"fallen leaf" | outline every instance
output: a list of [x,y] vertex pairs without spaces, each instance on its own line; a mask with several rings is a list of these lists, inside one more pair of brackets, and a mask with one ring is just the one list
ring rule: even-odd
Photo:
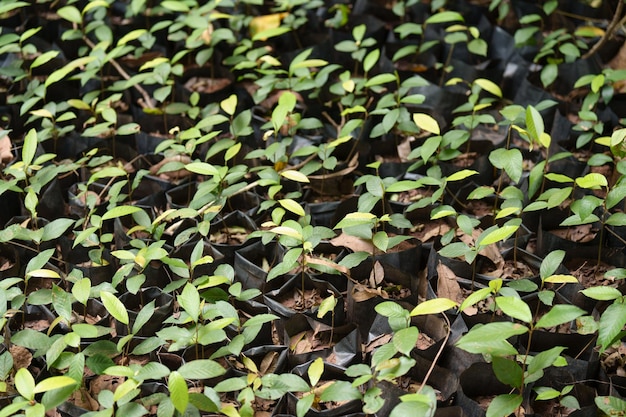
[[12,151],[12,144],[10,139],[8,135],[4,135],[0,140],[0,159],[3,165],[9,164],[14,158]]
[[439,261],[437,268],[438,277],[437,290],[437,296],[450,299],[460,303],[463,301],[462,290],[456,279],[455,273],[448,267]]
[[357,302],[362,302],[368,300],[377,296],[380,296],[384,298],[388,298],[387,294],[379,288],[373,289],[365,285],[359,284],[355,284],[351,294],[354,301]]
[[334,246],[338,247],[341,246],[349,249],[354,252],[364,251],[372,254],[373,247],[372,243],[362,239],[343,233],[329,241]]
[[9,351],[13,359],[14,367],[15,369],[28,368],[32,361],[33,356],[29,350],[21,346],[11,345]]
[[379,286],[382,282],[384,278],[385,274],[384,268],[383,267],[379,261],[376,261],[374,265],[370,274],[369,281],[369,283],[370,287],[375,288]]

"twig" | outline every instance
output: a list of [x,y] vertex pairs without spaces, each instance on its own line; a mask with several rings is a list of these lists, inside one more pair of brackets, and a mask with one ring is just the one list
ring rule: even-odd
[[613,18],[600,40],[587,52],[580,58],[587,59],[598,51],[609,39],[614,33],[617,28],[623,26],[626,22],[626,16],[620,18],[623,8],[624,0],[619,0]]
[[446,322],[447,328],[447,332],[444,338],[444,340],[436,354],[429,369],[428,370],[421,384],[419,389],[417,390],[416,394],[420,394],[421,391],[426,384],[436,365],[446,346],[450,336],[451,332],[451,324],[448,318],[445,313],[441,314]]

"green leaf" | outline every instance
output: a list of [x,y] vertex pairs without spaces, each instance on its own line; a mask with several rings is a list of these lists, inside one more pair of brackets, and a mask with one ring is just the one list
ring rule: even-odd
[[177,300],[179,304],[185,311],[190,317],[193,322],[197,322],[200,314],[200,304],[201,302],[199,293],[196,287],[192,283],[187,283],[178,297]]
[[301,205],[293,199],[285,198],[286,199],[282,199],[278,200],[278,203],[285,209],[299,216],[305,216],[305,212]]
[[77,381],[68,376],[54,376],[45,379],[37,384],[34,388],[33,392],[36,394],[46,392],[55,389],[63,388],[72,385],[77,385]]
[[42,241],[50,241],[55,240],[62,236],[66,232],[69,227],[75,223],[75,221],[71,219],[63,218],[59,218],[52,221],[44,226],[43,231]]
[[547,387],[538,387],[534,388],[534,390],[537,394],[535,400],[548,400],[557,398],[561,395],[560,391],[557,390],[553,388]]
[[482,325],[476,325],[466,334],[459,339],[456,344],[460,348],[471,353],[497,355],[504,356],[517,354],[517,350],[507,341],[509,337],[526,333],[529,329],[521,324],[508,322],[495,322]]
[[548,350],[543,351],[535,355],[529,362],[527,370],[528,374],[526,380],[527,383],[533,382],[543,376],[543,370],[553,365],[559,358],[561,354],[566,348],[559,345]]
[[540,73],[540,77],[543,87],[546,88],[552,84],[556,80],[558,76],[558,66],[555,64],[546,64],[542,69]]
[[459,311],[463,311],[470,306],[474,305],[479,302],[489,297],[492,292],[490,288],[482,288],[473,292],[464,300],[459,308]]
[[492,356],[492,364],[493,370],[496,376],[502,383],[520,389],[523,383],[523,371],[520,365],[514,360],[498,356]]
[[521,224],[521,219],[514,219],[510,222],[509,222],[501,227],[495,226],[492,228],[486,230],[481,234],[477,240],[477,245],[481,247],[487,246],[506,239],[513,235],[519,228]]
[[31,129],[26,135],[23,142],[22,155],[22,160],[25,166],[30,166],[36,153],[38,142],[36,129]]
[[533,142],[539,142],[541,136],[544,132],[544,125],[543,120],[539,112],[532,106],[528,106],[526,110],[526,126],[527,130],[530,135]]
[[626,304],[619,302],[615,302],[608,306],[601,316],[599,321],[598,338],[598,342],[601,346],[601,351],[605,350],[613,343],[615,338],[619,335],[626,323]]
[[82,24],[82,16],[80,11],[76,7],[72,6],[65,6],[57,9],[57,14],[62,18],[72,23],[78,24],[78,25]]
[[542,316],[536,323],[535,327],[542,328],[549,328],[557,326],[561,324],[569,322],[585,314],[585,311],[573,305],[561,304],[557,304],[551,308],[549,312]]
[[474,81],[475,84],[478,85],[484,90],[500,98],[502,98],[502,92],[499,86],[489,79],[479,78]]
[[434,24],[456,22],[463,22],[464,20],[463,16],[460,13],[452,11],[443,11],[434,14],[427,18],[425,22],[427,24]]
[[396,81],[396,76],[393,74],[387,73],[383,73],[374,76],[368,79],[365,84],[365,87],[369,88],[370,87],[383,84],[394,82]]
[[225,374],[226,370],[216,361],[208,359],[199,359],[190,361],[181,366],[178,370],[178,372],[183,378],[192,380],[211,379]]
[[520,407],[523,399],[522,395],[516,394],[501,394],[494,398],[491,403],[490,403],[486,413],[486,417],[507,417]]
[[448,182],[452,182],[459,181],[463,180],[471,176],[478,174],[478,172],[474,170],[464,169],[463,169],[452,174],[446,178]]
[[304,417],[313,405],[316,396],[312,393],[305,393],[305,395],[297,401],[296,406],[296,417]]
[[337,299],[331,293],[331,295],[323,300],[320,304],[318,309],[317,316],[319,318],[323,318],[327,313],[332,312],[337,304]]
[[310,365],[307,371],[307,375],[308,375],[311,386],[316,386],[322,376],[324,369],[324,363],[322,358],[319,357],[313,361]]
[[580,291],[587,297],[597,300],[604,301],[614,300],[621,297],[622,293],[616,288],[607,286],[598,286],[594,287],[591,287]]
[[179,413],[183,414],[187,407],[189,400],[189,393],[186,381],[180,373],[176,371],[172,371],[168,378],[168,388],[170,395],[170,399]]
[[155,309],[155,300],[153,300],[144,306],[143,306],[137,315],[132,327],[132,333],[136,334],[139,333],[143,326],[150,320],[154,313]]
[[118,321],[123,324],[129,325],[129,320],[128,313],[125,307],[121,301],[113,294],[105,291],[101,291],[100,296],[103,304],[108,312]]
[[603,174],[597,173],[590,173],[582,177],[576,178],[576,183],[579,187],[587,189],[597,189],[603,187],[608,187],[608,182],[606,178]]
[[353,400],[360,400],[362,396],[358,388],[354,387],[351,383],[347,381],[338,380],[326,388],[320,397],[320,402],[327,402],[332,401],[337,402],[341,402]]
[[412,316],[432,314],[435,314],[443,312],[455,307],[458,306],[458,303],[452,300],[445,298],[436,298],[421,302],[411,311],[410,315]]
[[270,322],[279,318],[279,317],[273,314],[269,314],[265,313],[266,314],[258,314],[248,319],[242,326],[242,328],[258,326],[260,326],[266,323]]
[[21,396],[28,400],[34,400],[35,391],[34,393],[35,386],[35,381],[33,377],[29,371],[25,368],[21,368],[16,372],[14,380],[15,387]]
[[377,231],[374,235],[372,239],[372,243],[373,243],[375,247],[384,252],[386,252],[388,248],[389,242],[389,237],[386,232],[382,231]]
[[132,214],[143,209],[140,207],[129,205],[123,205],[121,206],[117,206],[109,210],[104,214],[102,216],[102,221],[107,220]]
[[523,157],[521,151],[518,149],[510,149],[498,148],[490,153],[489,158],[490,161],[496,168],[503,169],[512,180],[517,183],[520,181],[523,171]]
[[391,301],[385,301],[380,303],[375,306],[375,311],[379,314],[385,317],[392,318],[402,318],[407,317],[408,311],[401,306],[395,302]]
[[517,319],[526,323],[530,323],[532,320],[532,313],[528,305],[521,299],[517,297],[511,296],[500,296],[495,298],[496,303],[497,307],[501,309],[505,314],[513,318]]
[[540,269],[540,275],[542,279],[548,278],[550,276],[554,274],[561,264],[565,256],[565,251],[561,250],[557,250],[551,252],[545,256],[541,264]]
[[407,328],[401,329],[394,333],[392,341],[396,349],[403,354],[408,356],[415,347],[418,341],[419,333],[417,327],[412,326]]

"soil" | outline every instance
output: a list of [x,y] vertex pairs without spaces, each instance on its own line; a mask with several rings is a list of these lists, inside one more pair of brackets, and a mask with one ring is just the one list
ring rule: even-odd
[[13,359],[13,365],[14,369],[28,368],[32,361],[33,357],[30,351],[23,347],[15,345],[10,345],[9,351]]
[[15,264],[15,262],[9,259],[2,256],[0,256],[0,271],[4,271],[8,270],[14,266]]
[[491,277],[514,280],[529,278],[537,275],[538,271],[524,262],[511,260],[505,260],[503,266],[496,269],[493,264],[488,263],[487,268],[481,269],[480,273]]
[[429,348],[435,344],[436,343],[434,339],[433,339],[423,332],[419,332],[418,340],[416,344],[416,348],[419,350],[425,350]]
[[597,236],[598,230],[594,228],[592,224],[586,224],[582,225],[565,228],[551,230],[547,231],[563,239],[568,240],[579,243],[586,243],[591,241]]
[[213,243],[229,245],[239,245],[243,244],[246,240],[251,231],[242,227],[229,227],[227,228],[223,228],[211,234],[210,241]]
[[557,398],[552,400],[540,401],[536,401],[533,406],[534,413],[540,415],[544,417],[562,417],[569,416],[575,409],[565,407],[560,405]]
[[196,77],[192,77],[183,85],[187,90],[205,94],[209,94],[223,89],[232,83],[228,78],[216,78]]
[[608,286],[617,287],[617,282],[611,278],[607,278],[603,275],[614,267],[602,262],[598,266],[597,260],[583,259],[573,259],[565,263],[565,265],[584,287],[587,288],[594,286]]
[[419,240],[423,243],[427,242],[438,236],[442,236],[451,229],[446,220],[444,219],[435,219],[437,220],[428,221],[424,223],[420,223],[414,226],[408,233],[413,236]]
[[304,291],[304,298],[301,288],[293,288],[293,291],[278,299],[279,302],[288,308],[297,311],[306,311],[316,306],[320,305],[323,299],[316,288]]
[[484,217],[485,216],[494,214],[494,209],[493,204],[489,204],[487,201],[479,200],[470,200],[468,202],[463,210],[465,213],[473,215],[478,218]]
[[[398,378],[398,387],[410,393],[416,393],[421,389],[422,383],[415,380],[408,375],[404,375]],[[441,394],[440,390],[434,389],[436,395],[437,401],[441,402],[445,400]]]
[[460,155],[453,160],[452,163],[455,166],[462,168],[468,168],[472,166],[478,157],[478,153],[476,152],[469,152]]
[[321,332],[317,333],[313,330],[306,330],[298,333],[290,337],[289,346],[293,353],[296,354],[306,353],[324,349],[330,347],[330,332]]
[[392,195],[391,198],[392,201],[396,201],[400,203],[408,204],[416,202],[422,200],[423,198],[432,196],[434,190],[426,189],[413,189],[407,191]]

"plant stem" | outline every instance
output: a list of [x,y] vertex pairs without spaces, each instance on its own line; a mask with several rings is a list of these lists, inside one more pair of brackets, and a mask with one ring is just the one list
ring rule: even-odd
[[446,323],[447,327],[447,331],[444,340],[436,354],[429,369],[428,370],[421,384],[419,389],[417,390],[416,394],[420,394],[421,390],[426,384],[430,376],[434,370],[435,366],[447,345],[447,343],[451,333],[451,324],[448,318],[445,313],[441,313]]
[[602,37],[600,39],[589,51],[582,55],[581,59],[586,59],[590,57],[598,51],[614,34],[619,27],[623,26],[626,22],[626,16],[622,17],[621,16],[623,8],[624,2],[623,0],[619,0],[613,17]]

